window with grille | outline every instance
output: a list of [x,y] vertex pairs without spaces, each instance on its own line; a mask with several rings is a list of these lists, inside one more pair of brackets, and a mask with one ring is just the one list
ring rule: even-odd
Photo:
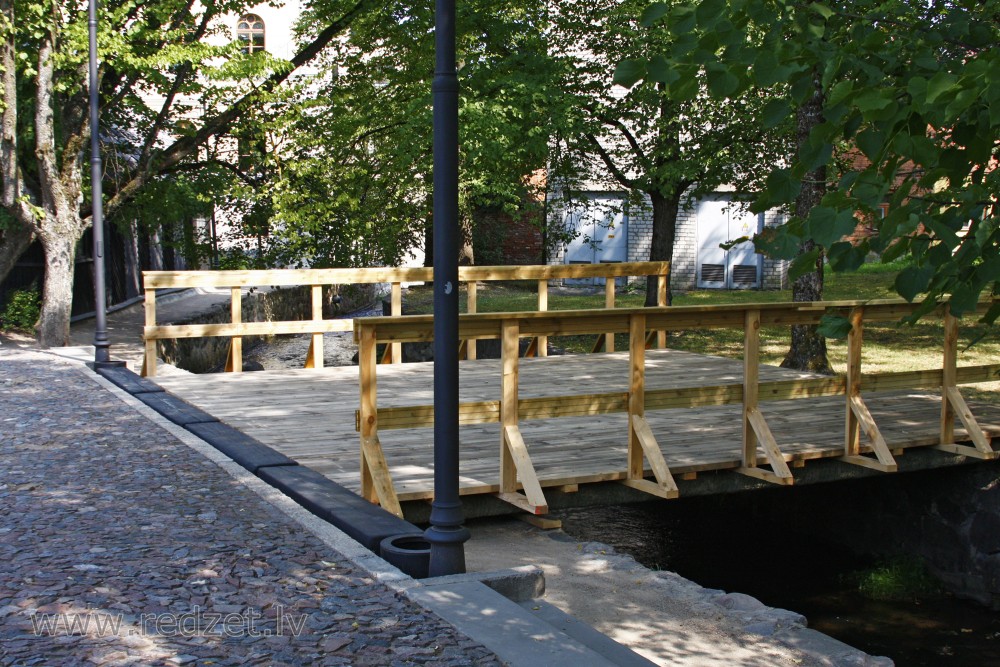
[[240,18],[237,25],[237,38],[240,43],[242,52],[246,54],[251,54],[265,50],[265,27],[262,18],[255,14],[247,14]]

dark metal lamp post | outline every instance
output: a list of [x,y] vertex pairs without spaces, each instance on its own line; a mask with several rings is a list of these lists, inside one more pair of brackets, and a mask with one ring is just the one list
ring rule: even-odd
[[436,64],[433,85],[433,163],[434,343],[434,496],[426,538],[431,546],[429,573],[431,577],[465,572],[464,542],[471,537],[463,525],[464,518],[459,490],[458,376],[458,85],[455,49],[455,0],[436,0]]
[[89,94],[91,145],[92,218],[95,306],[94,367],[123,366],[125,362],[113,362],[110,358],[110,343],[107,335],[105,270],[104,247],[104,230],[102,196],[102,179],[103,173],[99,142],[99,106],[97,52],[97,0],[89,0]]

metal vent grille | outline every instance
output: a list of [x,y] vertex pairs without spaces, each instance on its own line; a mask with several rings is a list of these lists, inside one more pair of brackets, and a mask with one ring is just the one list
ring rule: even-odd
[[757,281],[757,265],[748,265],[740,264],[733,267],[733,286],[746,287],[755,286]]
[[705,282],[725,282],[725,266],[720,264],[701,264],[701,279]]

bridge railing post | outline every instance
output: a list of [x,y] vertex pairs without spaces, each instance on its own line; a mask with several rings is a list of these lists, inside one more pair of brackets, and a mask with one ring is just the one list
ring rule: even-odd
[[[230,342],[230,346],[229,353],[225,369],[226,372],[242,372],[242,336],[232,335]],[[242,323],[242,291],[241,287],[231,287],[231,320],[233,325],[238,325]]]
[[636,430],[636,422],[645,415],[645,325],[646,319],[644,315],[631,315],[630,320],[629,343],[630,375],[628,401],[628,419],[629,423],[628,442],[628,458],[627,473],[628,479],[641,480],[644,476],[644,452]]
[[[537,296],[537,309],[540,313],[548,310],[548,279],[541,279],[538,281]],[[536,356],[541,357],[547,357],[548,336],[537,336],[537,345]]]
[[[323,368],[324,362],[324,352],[323,343],[324,337],[322,333],[312,333],[310,345],[304,367],[318,369]],[[312,321],[317,322],[323,319],[322,303],[323,299],[323,285],[311,285],[311,305]]]
[[[478,290],[478,282],[474,280],[467,282],[467,313],[474,313],[478,312],[477,296]],[[465,354],[465,358],[469,360],[473,360],[477,359],[477,343],[475,339],[470,339],[464,342]]]
[[[142,370],[142,375],[146,377],[155,377],[157,369],[157,339],[144,334],[144,356]],[[156,289],[145,289],[145,297],[144,301],[145,315],[145,327],[155,327],[157,318],[156,313]]]
[[[397,317],[402,315],[402,305],[401,282],[393,282],[391,288],[391,317]],[[402,343],[391,343],[391,363],[396,364],[402,363]]]
[[[358,335],[359,357],[360,416],[360,436],[363,444],[365,439],[377,436],[377,379],[376,372],[377,356],[375,330],[372,325],[360,325]],[[372,474],[362,445],[360,456],[361,480],[361,496],[370,501],[375,501],[375,495]]]
[[940,444],[951,444],[955,442],[954,437],[955,412],[948,395],[949,390],[956,388],[957,362],[958,320],[950,311],[946,305],[943,319],[944,333],[942,371],[942,395],[940,437]]

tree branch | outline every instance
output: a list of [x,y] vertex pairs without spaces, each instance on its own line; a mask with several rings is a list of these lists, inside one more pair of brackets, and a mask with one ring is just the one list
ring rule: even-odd
[[627,177],[623,171],[615,164],[611,156],[592,133],[586,133],[585,136],[595,149],[603,162],[616,180],[628,189],[633,189],[636,185],[634,180]]
[[154,175],[174,166],[197,151],[209,138],[223,133],[258,99],[260,92],[269,92],[285,81],[290,74],[319,54],[332,40],[350,26],[351,22],[375,6],[374,0],[358,0],[348,11],[322,31],[292,59],[290,68],[273,74],[257,89],[246,94],[221,113],[207,121],[198,132],[191,136],[182,137],[158,155],[154,155],[104,206],[109,215],[128,200]]

